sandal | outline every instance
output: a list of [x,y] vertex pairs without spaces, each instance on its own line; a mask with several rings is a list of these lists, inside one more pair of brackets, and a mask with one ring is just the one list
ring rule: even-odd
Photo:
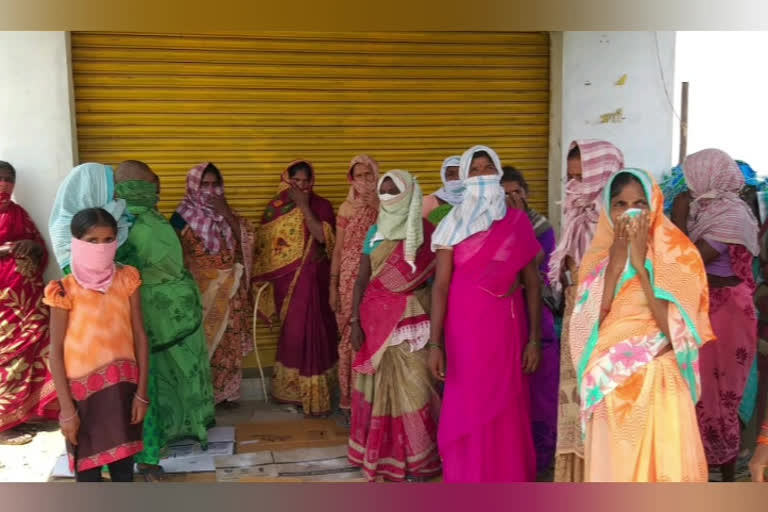
[[162,467],[158,465],[139,464],[137,468],[139,474],[143,477],[146,482],[151,483],[156,483],[163,482],[167,480],[167,475]]
[[14,430],[9,430],[9,431],[0,433],[0,445],[13,446],[20,446],[28,444],[34,439],[34,435],[26,433],[22,433]]

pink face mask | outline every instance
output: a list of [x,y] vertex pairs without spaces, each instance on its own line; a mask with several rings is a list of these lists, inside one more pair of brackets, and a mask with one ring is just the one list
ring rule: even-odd
[[92,244],[73,237],[71,247],[71,267],[73,275],[79,284],[85,288],[103,293],[107,291],[112,283],[116,270],[114,260],[118,245],[117,241],[103,244]]

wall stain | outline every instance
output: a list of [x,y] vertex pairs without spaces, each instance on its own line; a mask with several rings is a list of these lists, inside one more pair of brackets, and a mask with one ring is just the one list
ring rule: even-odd
[[621,123],[626,119],[623,114],[623,108],[618,108],[615,112],[607,113],[600,115],[600,124],[617,123]]
[[619,80],[615,82],[615,85],[620,87],[625,85],[627,80],[627,74],[623,74]]

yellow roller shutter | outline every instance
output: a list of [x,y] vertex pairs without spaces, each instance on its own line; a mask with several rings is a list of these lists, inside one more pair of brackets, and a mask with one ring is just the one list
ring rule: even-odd
[[[347,193],[345,170],[352,156],[366,151],[378,160],[384,171],[398,167],[415,172],[427,194],[439,187],[439,168],[443,158],[479,143],[496,148],[504,164],[517,165],[531,184],[533,206],[546,213],[549,97],[549,39],[546,33],[286,33],[174,35],[157,34],[78,33],[71,34],[79,160],[115,164],[126,159],[146,160],[162,178],[161,210],[170,215],[182,197],[186,172],[201,161],[214,161],[223,171],[231,204],[256,223],[286,163],[298,157],[311,159],[317,170],[317,192],[338,206]],[[259,331],[262,362],[272,364],[276,349],[276,332]]]

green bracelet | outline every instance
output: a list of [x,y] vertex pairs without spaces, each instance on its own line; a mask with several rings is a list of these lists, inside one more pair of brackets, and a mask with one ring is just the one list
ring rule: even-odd
[[436,348],[441,350],[444,348],[440,345],[435,343],[428,343],[427,346]]

